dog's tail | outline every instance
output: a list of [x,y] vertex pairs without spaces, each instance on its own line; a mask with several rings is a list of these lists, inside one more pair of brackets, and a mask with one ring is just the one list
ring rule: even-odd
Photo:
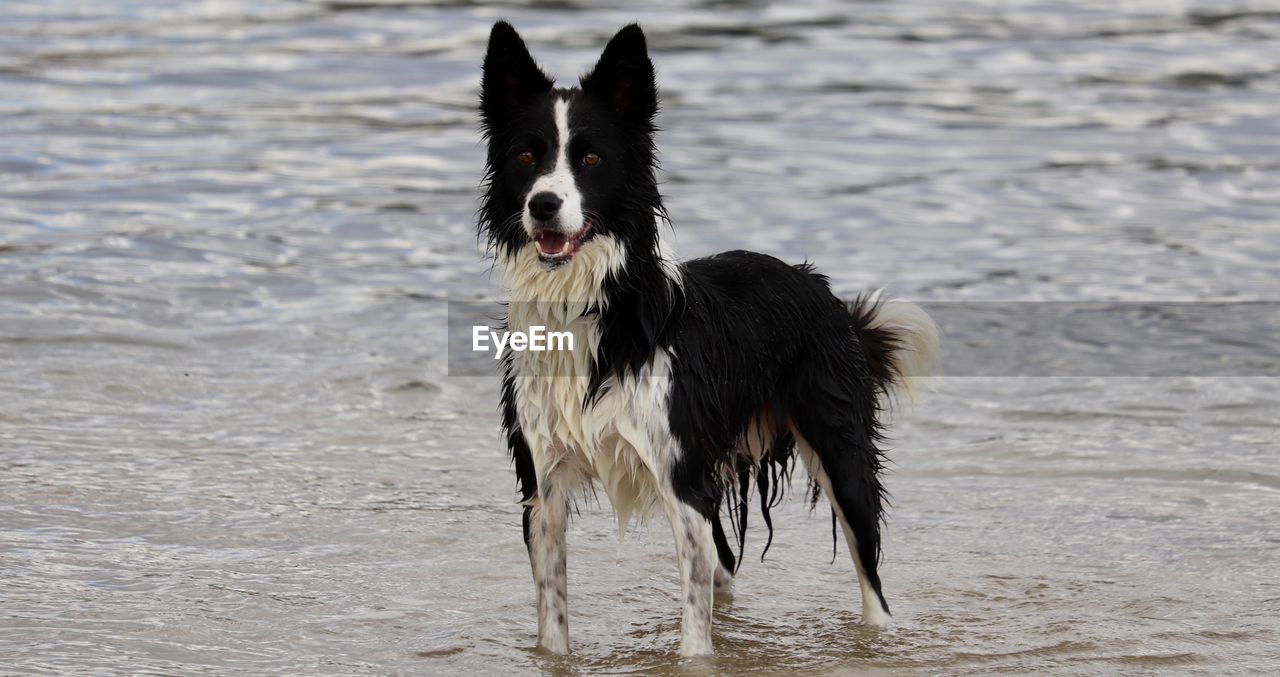
[[899,402],[904,398],[912,402],[915,396],[914,379],[930,376],[940,361],[941,333],[936,324],[919,305],[900,300],[881,301],[881,291],[858,297],[848,306],[872,375],[884,396],[891,401]]

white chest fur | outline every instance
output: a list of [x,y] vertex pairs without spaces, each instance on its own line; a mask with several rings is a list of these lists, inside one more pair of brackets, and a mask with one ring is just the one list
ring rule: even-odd
[[621,529],[638,508],[643,511],[652,505],[664,483],[655,481],[670,472],[673,453],[667,421],[670,382],[669,357],[661,353],[634,377],[606,380],[599,397],[586,404],[591,363],[599,339],[593,319],[578,318],[572,322],[576,335],[591,337],[587,345],[572,351],[513,353],[512,366],[519,422],[532,453],[540,487],[554,482],[569,490],[583,488],[598,479],[613,505]]
[[579,270],[541,271],[536,261],[512,261],[506,272],[513,292],[507,320],[511,331],[526,331],[540,325],[547,331],[568,331],[574,335],[574,350],[530,351],[511,353],[510,360],[519,424],[531,451],[540,488],[554,482],[571,492],[599,480],[613,505],[621,530],[637,509],[645,511],[669,483],[656,480],[669,476],[674,453],[667,417],[670,388],[670,356],[660,352],[634,377],[605,380],[598,397],[586,403],[592,367],[601,340],[596,315],[581,315],[587,305],[607,302],[597,297],[604,275],[622,260],[621,248],[607,238],[589,243],[571,265]]

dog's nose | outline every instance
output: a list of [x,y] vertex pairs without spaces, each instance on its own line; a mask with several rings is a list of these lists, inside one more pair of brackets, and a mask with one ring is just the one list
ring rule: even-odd
[[529,200],[528,206],[532,217],[539,220],[545,220],[549,219],[557,214],[562,204],[562,199],[550,192],[542,192],[532,196]]

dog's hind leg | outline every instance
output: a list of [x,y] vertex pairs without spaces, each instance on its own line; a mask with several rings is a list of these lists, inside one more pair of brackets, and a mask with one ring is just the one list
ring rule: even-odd
[[551,652],[563,654],[568,652],[567,558],[566,535],[569,498],[566,489],[554,482],[545,481],[540,483],[536,494],[526,502],[524,516],[525,535],[536,589],[538,625],[538,646]]
[[714,584],[716,593],[729,593],[732,586],[733,576],[737,557],[734,553],[719,519],[712,519],[711,523],[713,531],[713,537],[719,562],[714,574]]
[[798,413],[796,435],[797,450],[807,469],[828,499],[842,528],[860,583],[864,623],[870,625],[886,625],[889,620],[889,609],[883,595],[877,568],[880,544],[879,528],[882,509],[882,489],[877,475],[881,461],[872,436],[849,419],[848,411],[836,413],[812,409],[805,413]]
[[738,500],[729,504],[729,514],[739,548],[736,555],[717,514],[711,518],[714,539],[720,566],[715,569],[715,592],[718,599],[732,597],[733,580],[741,560],[745,542],[748,514],[748,499],[752,476],[752,462],[740,458],[736,468],[738,487]]
[[708,655],[712,653],[711,632],[715,571],[719,566],[711,518],[671,494],[662,500],[674,535],[682,588],[683,611],[682,615],[680,655],[685,656]]

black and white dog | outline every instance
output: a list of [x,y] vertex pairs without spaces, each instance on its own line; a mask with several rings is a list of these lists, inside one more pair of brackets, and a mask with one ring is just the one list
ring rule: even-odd
[[[840,523],[860,580],[864,623],[883,624],[889,617],[877,570],[884,491],[879,476],[882,403],[932,363],[938,351],[938,331],[926,314],[913,304],[860,299],[849,305],[833,296],[826,279],[807,265],[792,266],[766,255],[739,250],[679,263],[664,248],[660,228],[666,218],[655,175],[654,121],[658,107],[654,71],[640,27],[629,24],[611,39],[595,67],[573,88],[557,88],[535,63],[513,26],[500,21],[492,29],[483,68],[480,114],[488,145],[486,182],[478,221],[511,293],[506,322],[513,333],[535,327],[572,333],[581,340],[577,350],[505,353],[502,420],[523,497],[523,529],[537,586],[538,646],[555,653],[568,652],[565,527],[572,497],[597,482],[604,488],[623,528],[634,512],[661,506],[672,527],[682,585],[682,655],[710,654],[713,593],[727,584],[740,558],[749,487],[754,479],[766,519],[780,480],[798,456]],[[739,550],[736,557],[717,515],[723,505],[732,517]]]

